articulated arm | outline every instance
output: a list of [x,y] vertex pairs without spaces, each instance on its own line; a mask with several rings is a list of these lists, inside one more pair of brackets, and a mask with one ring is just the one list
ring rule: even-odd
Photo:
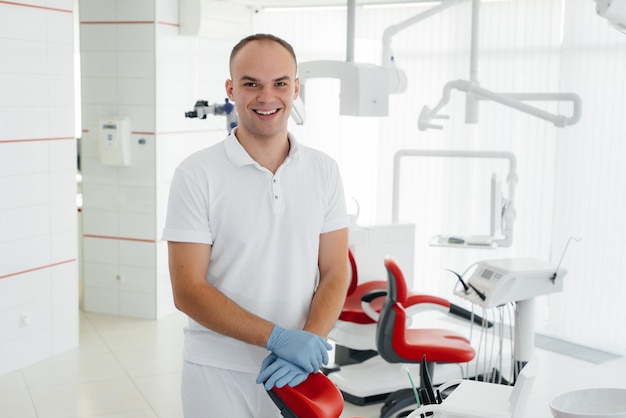
[[[553,123],[556,127],[562,127],[577,123],[581,115],[581,100],[579,96],[573,93],[497,93],[481,87],[476,83],[466,80],[455,80],[447,83],[444,87],[442,99],[432,110],[426,106],[422,109],[418,119],[418,129],[423,130],[431,128],[438,129],[442,129],[441,125],[431,123],[431,119],[448,119],[448,115],[438,115],[439,111],[449,102],[452,90],[455,89],[465,92],[469,96],[473,96],[478,99],[491,100]],[[522,101],[570,101],[573,105],[573,111],[572,115],[568,117],[563,115],[551,113],[525,103]]]

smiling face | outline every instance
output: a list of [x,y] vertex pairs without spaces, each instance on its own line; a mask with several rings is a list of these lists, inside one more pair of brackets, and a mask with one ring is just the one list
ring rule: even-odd
[[290,115],[293,101],[297,98],[299,91],[299,81],[296,77],[296,63],[294,58],[286,48],[277,42],[265,39],[260,39],[249,42],[236,52],[231,61],[231,79],[226,81],[226,92],[228,96],[235,104],[239,116],[238,138],[251,137],[262,139],[282,138],[286,140],[287,134],[288,119]]

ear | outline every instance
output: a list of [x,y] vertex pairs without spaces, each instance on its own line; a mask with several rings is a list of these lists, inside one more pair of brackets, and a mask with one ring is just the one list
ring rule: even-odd
[[300,89],[300,79],[298,78],[295,79],[295,84],[294,95],[293,100],[296,100],[298,98]]
[[225,89],[227,97],[233,102],[235,102],[234,98],[233,97],[233,84],[232,80],[228,79],[225,82]]

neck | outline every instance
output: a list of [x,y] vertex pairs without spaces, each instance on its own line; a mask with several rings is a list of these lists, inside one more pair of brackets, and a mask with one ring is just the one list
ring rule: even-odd
[[258,139],[251,139],[244,135],[243,137],[236,136],[241,145],[252,158],[260,165],[273,173],[275,173],[288,156],[291,145],[286,133],[284,136],[272,138]]

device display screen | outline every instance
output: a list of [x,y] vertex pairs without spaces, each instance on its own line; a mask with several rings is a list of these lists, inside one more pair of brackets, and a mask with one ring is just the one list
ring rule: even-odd
[[104,129],[115,129],[118,127],[114,124],[103,124],[102,127]]
[[494,272],[492,270],[484,269],[481,274],[481,278],[483,278],[487,280],[490,280],[493,275]]

